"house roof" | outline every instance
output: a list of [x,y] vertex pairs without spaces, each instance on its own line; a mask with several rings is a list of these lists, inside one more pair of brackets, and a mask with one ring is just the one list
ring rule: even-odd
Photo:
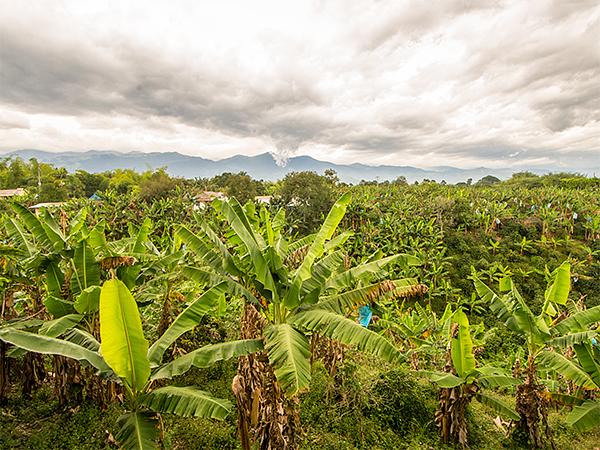
[[268,195],[266,196],[257,196],[254,198],[255,200],[256,201],[264,203],[270,203],[272,196]]
[[35,205],[29,207],[29,209],[35,209],[46,208],[59,207],[65,204],[65,202],[46,202],[42,203],[39,203]]
[[195,196],[195,200],[198,202],[205,203],[210,202],[217,198],[222,199],[226,199],[227,197],[225,193],[216,191],[204,191],[204,192]]
[[25,193],[25,189],[21,188],[16,188],[14,189],[4,189],[0,190],[0,197],[8,197],[24,195]]

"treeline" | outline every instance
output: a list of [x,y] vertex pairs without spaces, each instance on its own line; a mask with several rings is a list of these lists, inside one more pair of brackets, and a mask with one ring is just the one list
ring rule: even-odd
[[[34,157],[26,161],[20,158],[6,158],[0,161],[0,189],[26,188],[29,197],[38,202],[51,202],[64,201],[74,198],[86,198],[110,190],[118,194],[133,194],[144,200],[153,200],[166,197],[177,189],[193,194],[206,190],[222,191],[231,197],[235,197],[242,203],[261,195],[280,195],[285,199],[298,198],[315,203],[315,198],[322,198],[322,211],[326,211],[333,203],[335,187],[342,188],[348,185],[341,183],[334,170],[326,170],[324,175],[306,172],[290,174],[278,182],[272,182],[254,179],[245,172],[233,173],[224,173],[211,178],[184,179],[170,176],[164,168],[150,170],[140,173],[130,169],[120,169],[96,173],[80,170],[70,173],[66,169],[38,161]],[[600,187],[600,178],[570,173],[557,173],[540,176],[530,172],[519,172],[504,182],[490,174],[477,181],[470,179],[455,185],[461,187],[473,186],[478,187],[498,184],[515,185],[531,188],[546,186],[554,186],[572,188]],[[406,178],[401,176],[391,181],[361,181],[359,185],[367,186],[408,185]],[[413,184],[431,183],[446,185],[445,181],[438,182],[426,179]]]

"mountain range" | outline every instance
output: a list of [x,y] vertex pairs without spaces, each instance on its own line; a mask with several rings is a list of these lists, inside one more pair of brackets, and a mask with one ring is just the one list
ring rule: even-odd
[[[403,175],[410,183],[427,179],[454,183],[465,181],[470,178],[476,181],[487,175],[492,175],[502,179],[510,177],[514,172],[524,170],[507,168],[493,169],[484,167],[465,169],[447,166],[442,166],[424,169],[410,166],[399,166],[385,165],[373,166],[359,163],[349,164],[337,164],[318,160],[308,156],[298,156],[289,158],[284,166],[278,165],[270,152],[252,156],[238,155],[217,161],[200,157],[184,155],[176,152],[155,152],[151,153],[133,152],[126,153],[110,151],[52,152],[25,149],[6,153],[4,157],[19,157],[25,160],[35,158],[41,162],[52,164],[57,167],[63,167],[72,172],[80,169],[94,173],[117,169],[131,169],[140,172],[164,167],[170,175],[188,178],[198,178],[211,177],[226,172],[247,172],[252,178],[272,181],[283,178],[287,173],[301,171],[313,171],[321,174],[328,169],[334,170],[342,182],[357,183],[363,180],[393,180]],[[549,169],[528,169],[537,174],[549,173]]]

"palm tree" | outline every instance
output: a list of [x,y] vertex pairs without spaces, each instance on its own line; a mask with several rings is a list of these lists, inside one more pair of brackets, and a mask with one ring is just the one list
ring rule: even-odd
[[262,449],[296,448],[299,429],[298,394],[309,388],[311,377],[311,337],[320,336],[353,346],[393,363],[401,359],[401,355],[387,339],[361,326],[344,315],[350,307],[367,304],[379,298],[416,295],[425,290],[412,279],[386,280],[385,268],[392,264],[418,264],[419,260],[408,255],[396,255],[382,258],[380,253],[358,266],[347,268],[347,260],[339,247],[350,237],[349,233],[334,234],[351,199],[347,193],[335,203],[318,232],[293,242],[287,241],[283,232],[285,217],[282,209],[272,219],[264,206],[257,214],[252,203],[243,207],[235,200],[213,203],[230,227],[224,243],[211,228],[200,221],[200,233],[194,234],[182,225],[176,234],[197,257],[196,267],[185,267],[182,272],[191,279],[204,283],[225,281],[231,293],[245,298],[245,306],[241,321],[241,338],[263,338],[265,351],[241,359],[233,385],[238,404],[239,430],[243,448],[249,449],[251,440],[257,441]]

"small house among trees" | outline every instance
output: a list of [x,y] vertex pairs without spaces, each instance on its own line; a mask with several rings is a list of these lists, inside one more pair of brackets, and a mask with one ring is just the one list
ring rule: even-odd
[[205,191],[200,194],[196,195],[194,199],[197,205],[203,207],[210,203],[217,198],[223,200],[227,200],[228,197],[225,193],[217,191]]
[[21,196],[25,194],[26,192],[24,188],[17,188],[15,189],[1,189],[0,192],[0,197],[8,197]]

